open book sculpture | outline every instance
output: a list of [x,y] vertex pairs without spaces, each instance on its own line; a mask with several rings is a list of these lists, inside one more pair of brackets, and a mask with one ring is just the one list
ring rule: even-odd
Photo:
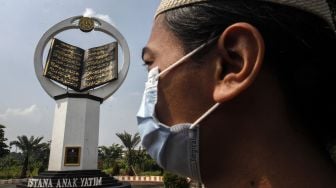
[[76,91],[84,91],[104,84],[118,78],[118,45],[116,41],[105,45],[84,50],[78,47],[66,43],[53,37],[44,70],[44,76],[59,83]]

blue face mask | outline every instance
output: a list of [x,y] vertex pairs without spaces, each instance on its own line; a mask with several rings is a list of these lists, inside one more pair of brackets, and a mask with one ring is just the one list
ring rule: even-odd
[[138,127],[140,134],[142,144],[149,154],[160,166],[166,170],[201,182],[201,178],[199,158],[199,122],[214,110],[220,104],[217,103],[193,123],[187,123],[174,125],[170,127],[160,122],[155,115],[155,106],[157,102],[158,80],[160,76],[183,62],[206,45],[206,43],[188,54],[172,65],[160,73],[158,67],[151,69],[148,75],[148,80],[146,84],[144,93],[140,108],[137,114]]

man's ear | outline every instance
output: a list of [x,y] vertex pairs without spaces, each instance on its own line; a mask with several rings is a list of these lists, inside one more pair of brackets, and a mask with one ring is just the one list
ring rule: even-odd
[[220,36],[217,45],[220,58],[218,62],[218,77],[214,92],[214,100],[221,103],[229,100],[240,94],[244,90],[251,85],[255,78],[257,76],[262,64],[265,50],[263,38],[257,29],[248,23],[236,23],[226,28]]

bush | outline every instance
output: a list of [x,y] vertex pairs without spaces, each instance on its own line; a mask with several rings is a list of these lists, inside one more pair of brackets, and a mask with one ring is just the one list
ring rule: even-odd
[[167,188],[188,188],[189,186],[189,184],[186,178],[170,173],[165,173],[163,177],[164,186]]
[[142,172],[138,175],[143,176],[161,176],[162,174],[162,172],[160,171],[145,171],[147,172]]
[[124,176],[128,175],[126,169],[125,168],[121,168],[119,172],[119,175]]
[[20,175],[20,171],[21,173],[22,166],[20,166],[18,161],[12,153],[6,156],[7,157],[0,158],[0,179],[7,179],[18,178]]
[[114,163],[112,166],[113,171],[112,169],[111,174],[112,176],[116,176],[120,174],[120,169],[121,169],[119,165],[117,164],[119,163]]
[[0,172],[0,179],[9,179],[18,178],[20,175],[21,171],[21,167],[15,166],[12,167],[4,169],[1,169]]
[[112,168],[110,168],[102,170],[103,172],[109,175],[111,175],[113,170]]

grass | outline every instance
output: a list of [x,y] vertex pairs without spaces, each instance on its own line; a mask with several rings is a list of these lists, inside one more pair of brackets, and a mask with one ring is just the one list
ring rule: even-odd
[[0,172],[0,179],[7,179],[18,178],[20,176],[21,168],[19,167],[17,167],[13,166],[15,167],[10,167],[6,169],[1,169]]

